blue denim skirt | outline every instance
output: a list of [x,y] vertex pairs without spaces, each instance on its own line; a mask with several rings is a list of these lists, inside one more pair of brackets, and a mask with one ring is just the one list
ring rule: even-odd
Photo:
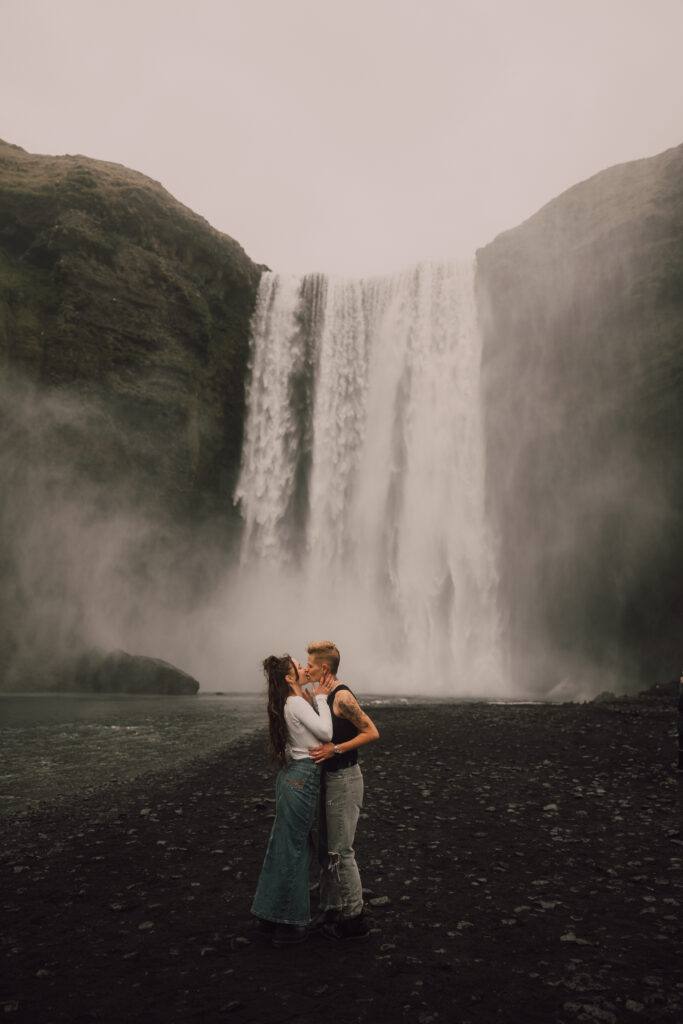
[[309,872],[311,853],[310,835],[316,810],[322,768],[310,759],[298,760],[289,759],[286,766],[279,771],[276,783],[276,812],[251,912],[261,919],[292,925],[306,925],[310,920]]

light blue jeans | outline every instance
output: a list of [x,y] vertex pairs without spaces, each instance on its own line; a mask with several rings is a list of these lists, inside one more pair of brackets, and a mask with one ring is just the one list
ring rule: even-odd
[[309,874],[311,854],[310,834],[317,806],[321,771],[321,767],[308,758],[303,760],[289,759],[286,766],[279,771],[276,783],[276,814],[251,910],[260,919],[291,925],[307,925],[310,920]]
[[340,910],[344,918],[356,917],[363,909],[362,885],[353,847],[356,829],[363,801],[364,785],[360,765],[357,764],[335,772],[326,772],[324,780],[326,831],[322,828],[320,835],[319,858],[321,867],[320,882],[320,905],[322,910],[333,909]]

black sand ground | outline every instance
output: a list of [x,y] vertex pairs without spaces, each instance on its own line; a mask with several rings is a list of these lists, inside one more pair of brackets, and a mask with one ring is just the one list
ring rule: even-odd
[[367,800],[357,839],[357,853],[368,895],[372,933],[368,941],[338,944],[317,936],[291,949],[274,949],[253,936],[249,908],[270,828],[274,780],[264,762],[262,737],[250,738],[187,771],[139,781],[124,791],[111,788],[68,807],[35,812],[5,828],[2,862],[3,977],[0,1007],[7,1022],[227,1021],[231,1024],[322,1021],[511,1022],[515,1023],[683,1021],[683,949],[681,921],[683,849],[677,813],[675,763],[675,710],[669,699],[552,706],[426,705],[372,709],[382,739],[363,758]]

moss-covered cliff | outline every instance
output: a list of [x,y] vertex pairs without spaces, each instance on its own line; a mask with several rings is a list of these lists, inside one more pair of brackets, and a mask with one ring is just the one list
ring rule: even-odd
[[186,667],[193,660],[181,631],[184,620],[211,591],[240,522],[231,499],[240,457],[250,321],[262,269],[250,261],[238,244],[173,199],[160,185],[124,167],[76,156],[44,157],[0,142],[0,688],[50,686],[56,664],[69,663],[80,651],[127,646],[136,653],[170,657]]
[[100,412],[99,426],[78,439],[78,460],[84,472],[110,482],[124,477],[178,509],[199,512],[228,507],[239,459],[244,413],[244,379],[248,353],[249,323],[261,271],[236,243],[172,198],[159,184],[125,167],[76,156],[32,156],[17,147],[0,142],[0,363],[49,391],[56,389],[93,402]]
[[680,667],[683,596],[683,146],[652,158],[614,167],[569,190],[522,225],[502,235],[478,253],[478,282],[484,329],[488,494],[501,545],[501,594],[516,679],[534,678],[541,688],[597,667],[597,671],[666,679]]

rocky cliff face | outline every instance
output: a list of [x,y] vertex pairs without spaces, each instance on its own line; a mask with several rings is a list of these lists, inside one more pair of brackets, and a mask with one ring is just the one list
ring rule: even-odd
[[515,678],[533,678],[542,689],[584,672],[667,679],[680,668],[683,598],[683,146],[649,159],[614,167],[569,190],[515,230],[503,234],[478,253],[479,290],[484,332],[489,507],[498,531],[501,553],[501,595]]
[[[248,353],[249,323],[261,271],[235,242],[173,199],[158,183],[121,166],[76,156],[48,157],[30,155],[17,147],[0,142],[0,363],[46,390],[64,392],[97,406],[98,418],[79,441],[81,470],[102,480],[135,479],[136,485],[175,507],[193,511],[228,507],[239,459],[244,407],[244,378]],[[66,438],[73,451],[75,437]]]
[[250,321],[262,269],[248,258],[238,244],[173,199],[158,183],[123,167],[78,156],[42,157],[0,142],[0,628],[0,688],[48,686],[52,665],[85,649],[105,650],[128,644],[135,652],[169,656],[190,660],[177,625],[210,590],[220,559],[211,555],[212,543],[225,550],[238,520],[231,499],[240,456]]
[[[126,649],[201,665],[201,651],[188,658],[183,622],[208,595],[225,551],[213,560],[208,532],[174,528],[215,522],[224,549],[241,446],[250,321],[261,271],[234,242],[171,198],[157,183],[122,167],[78,157],[37,157],[0,142],[0,687],[31,676],[30,686],[45,685],[40,668],[84,650]],[[488,505],[500,545],[500,594],[513,678],[520,688],[563,694],[563,681],[597,673],[587,690],[618,689],[623,678],[668,678],[680,670],[683,587],[683,154],[682,146],[657,157],[610,169],[572,189],[478,253],[478,282],[484,337]]]

